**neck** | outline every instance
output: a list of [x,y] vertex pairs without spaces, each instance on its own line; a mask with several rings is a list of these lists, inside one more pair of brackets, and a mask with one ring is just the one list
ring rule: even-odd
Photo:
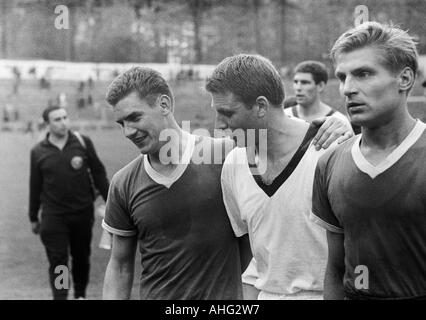
[[[297,119],[293,119],[286,116],[283,109],[278,108],[275,110],[271,110],[268,115],[267,144],[267,153],[268,161],[276,161],[289,154],[294,152],[295,148],[297,149],[300,143],[300,137],[303,138],[309,126],[309,124],[303,121]],[[257,150],[259,150],[259,146],[257,146]]]
[[300,105],[297,106],[299,114],[304,118],[317,118],[323,116],[328,113],[331,108],[324,103],[317,99],[312,104],[308,106],[304,106]]
[[416,123],[416,120],[410,116],[406,108],[404,108],[402,113],[394,116],[386,122],[377,126],[371,127],[362,127],[362,137],[361,146],[378,149],[387,149],[396,146],[400,145],[401,143],[408,135],[414,127]]
[[[168,128],[167,137],[167,141],[164,141],[161,146],[159,151],[155,153],[149,155],[150,162],[160,166],[167,166],[174,167],[183,162],[182,161],[183,154],[187,147],[188,141],[189,133],[184,131],[175,123],[177,125],[172,125]],[[161,152],[160,151],[163,147],[167,149]],[[161,158],[166,157],[166,160]]]
[[51,143],[55,144],[62,143],[66,141],[67,141],[69,135],[69,131],[68,130],[64,136],[60,135],[56,135],[51,132],[49,132],[48,139]]

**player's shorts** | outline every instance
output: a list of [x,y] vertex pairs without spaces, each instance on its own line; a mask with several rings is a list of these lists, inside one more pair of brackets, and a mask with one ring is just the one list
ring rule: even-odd
[[258,296],[258,300],[323,300],[323,291],[301,291],[294,294],[281,294],[268,292],[264,291],[260,291],[260,292]]

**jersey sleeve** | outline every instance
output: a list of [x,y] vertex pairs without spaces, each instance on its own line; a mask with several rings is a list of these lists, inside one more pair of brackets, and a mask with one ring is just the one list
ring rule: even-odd
[[[232,227],[234,232],[237,237],[243,236],[244,234],[248,233],[248,228],[246,222],[243,218],[238,204],[237,197],[236,187],[234,181],[234,177],[236,164],[226,161],[222,168],[221,181],[223,197],[224,204]],[[232,151],[228,156],[227,160],[234,155]]]
[[328,195],[327,163],[328,155],[330,154],[324,154],[320,159],[316,167],[313,187],[312,202],[312,209],[310,215],[310,220],[314,222],[320,226],[331,232],[338,233],[343,233],[343,228],[334,213],[331,207]]
[[257,266],[255,258],[252,258],[252,259],[246,270],[244,272],[242,276],[242,282],[246,284],[249,284],[255,286],[255,284],[258,278]]
[[107,176],[106,170],[103,163],[99,158],[96,152],[94,145],[92,141],[89,137],[81,135],[85,142],[87,146],[87,152],[89,160],[89,164],[94,183],[96,187],[99,191],[103,199],[106,201],[108,193],[109,186],[109,182]]
[[42,192],[43,177],[40,170],[37,160],[36,150],[35,148],[31,150],[30,159],[30,170],[29,207],[29,216],[31,222],[38,222],[38,213],[40,206],[40,196]]
[[116,235],[127,237],[133,236],[137,234],[137,230],[131,218],[130,213],[128,209],[128,202],[125,195],[125,185],[116,175],[112,179],[107,199],[105,213],[105,217],[102,223],[103,228],[109,232]]

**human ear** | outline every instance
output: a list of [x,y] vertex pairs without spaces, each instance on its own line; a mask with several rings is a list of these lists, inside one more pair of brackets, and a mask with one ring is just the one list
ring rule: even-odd
[[262,117],[266,116],[269,105],[269,102],[267,98],[263,96],[259,96],[256,100],[256,104],[258,107],[257,113],[258,117],[262,118]]
[[163,114],[166,115],[173,112],[173,109],[172,102],[169,96],[168,96],[164,94],[159,97],[159,105]]
[[320,81],[316,86],[317,86],[317,89],[319,93],[322,93],[324,90],[326,85],[324,81]]
[[412,69],[408,67],[406,67],[399,73],[398,78],[398,82],[399,90],[402,91],[408,92],[413,86],[414,85],[415,77],[414,73]]

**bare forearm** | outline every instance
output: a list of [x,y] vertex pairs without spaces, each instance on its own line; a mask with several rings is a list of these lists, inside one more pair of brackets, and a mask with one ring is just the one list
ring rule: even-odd
[[131,291],[133,283],[134,273],[134,264],[120,265],[114,261],[110,261],[107,267],[105,277],[103,289],[103,300],[126,300],[130,299]]
[[252,285],[249,284],[243,283],[243,299],[246,300],[257,300],[260,291]]
[[332,270],[328,268],[327,268],[324,281],[324,299],[327,300],[343,300],[344,298],[343,275],[343,273],[336,270]]

